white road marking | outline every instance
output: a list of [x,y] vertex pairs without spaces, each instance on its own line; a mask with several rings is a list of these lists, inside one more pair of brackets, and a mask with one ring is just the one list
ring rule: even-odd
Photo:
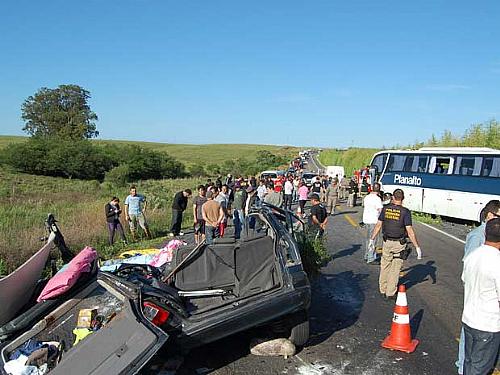
[[420,222],[418,222],[418,223],[427,227],[442,234],[459,242],[463,244],[465,244],[465,241],[457,237],[447,233],[428,224]]

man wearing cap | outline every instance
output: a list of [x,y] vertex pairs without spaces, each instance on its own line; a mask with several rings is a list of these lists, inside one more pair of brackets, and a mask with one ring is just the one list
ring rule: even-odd
[[208,201],[202,205],[202,215],[205,222],[205,238],[207,244],[213,244],[214,238],[219,238],[219,225],[223,220],[224,216],[224,212],[219,202],[214,200],[214,195],[216,196],[218,192],[208,191],[206,195]]
[[328,222],[328,216],[326,208],[320,203],[320,198],[318,194],[314,193],[311,197],[311,203],[312,205],[310,213],[311,213],[309,224],[312,231],[316,238],[320,238],[323,237],[326,226]]
[[398,284],[400,271],[403,264],[401,253],[406,247],[408,236],[417,249],[417,253],[421,254],[420,248],[412,226],[411,211],[402,206],[404,198],[404,193],[402,189],[396,189],[393,194],[393,200],[391,204],[383,207],[376,225],[370,238],[372,244],[381,230],[383,235],[383,246],[380,270],[379,283],[379,289],[381,294],[386,298],[394,299]]

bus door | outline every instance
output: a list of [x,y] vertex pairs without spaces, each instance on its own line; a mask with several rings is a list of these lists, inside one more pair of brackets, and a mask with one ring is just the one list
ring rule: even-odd
[[450,195],[449,184],[450,180],[446,177],[453,174],[454,158],[447,155],[440,155],[436,156],[432,156],[429,161],[428,172],[431,176],[429,176],[433,181],[432,188],[424,188],[423,203],[422,211],[428,213],[437,215],[450,216],[450,211],[453,204],[454,197]]
[[448,187],[450,190],[447,198],[448,202],[448,216],[452,217],[469,218],[472,220],[478,220],[480,211],[483,207],[481,194],[476,194],[466,191],[462,191],[465,185],[481,183],[478,179],[474,178],[474,176],[480,177],[483,157],[472,155],[462,155],[455,158],[454,175],[453,181],[457,181]]

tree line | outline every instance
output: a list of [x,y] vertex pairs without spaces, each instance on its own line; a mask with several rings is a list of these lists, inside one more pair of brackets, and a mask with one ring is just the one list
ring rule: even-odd
[[91,97],[90,92],[77,85],[61,85],[54,89],[42,88],[25,100],[21,107],[22,117],[25,123],[23,129],[30,137],[27,142],[9,145],[0,152],[0,162],[20,172],[39,175],[92,180],[106,180],[116,184],[124,184],[129,182],[147,179],[179,178],[193,176],[218,175],[228,173],[249,175],[288,162],[285,158],[275,155],[268,151],[259,151],[254,159],[244,159],[226,160],[222,164],[194,165],[189,168],[169,154],[148,149],[136,145],[96,144],[90,141],[99,135],[96,125],[98,117],[91,109],[88,102]]
[[500,123],[495,119],[491,119],[483,123],[473,124],[461,135],[454,134],[449,130],[445,130],[440,136],[432,135],[426,142],[417,142],[410,147],[414,148],[429,147],[488,147],[496,149],[500,149]]

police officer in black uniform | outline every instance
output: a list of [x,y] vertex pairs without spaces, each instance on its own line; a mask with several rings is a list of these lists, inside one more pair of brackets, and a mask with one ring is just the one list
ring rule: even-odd
[[379,285],[380,293],[387,298],[395,298],[401,268],[403,264],[401,253],[406,247],[408,241],[408,237],[417,249],[417,253],[421,254],[420,248],[413,229],[412,224],[411,211],[401,205],[404,199],[404,193],[402,189],[396,189],[393,193],[393,199],[391,203],[383,207],[383,208],[370,240],[375,240],[380,230],[382,230],[384,243],[382,252],[381,265],[379,280]]

